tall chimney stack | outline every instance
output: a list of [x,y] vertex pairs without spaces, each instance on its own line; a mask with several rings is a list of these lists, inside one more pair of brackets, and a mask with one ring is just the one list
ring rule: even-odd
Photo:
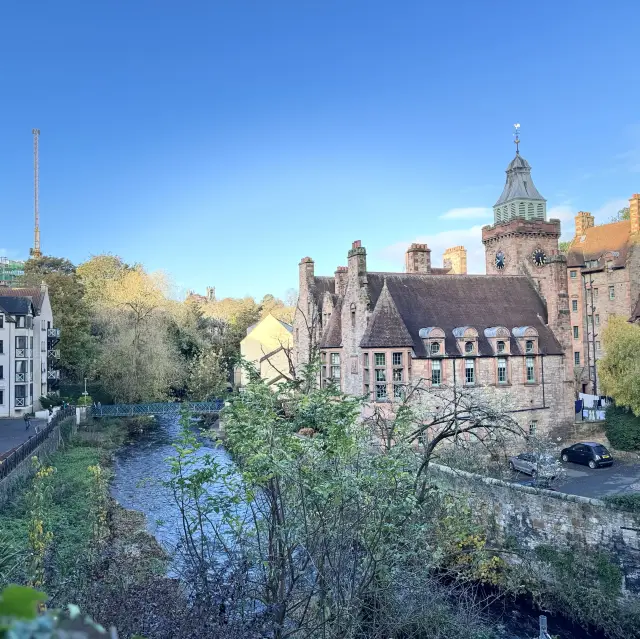
[[408,273],[418,273],[429,274],[431,271],[431,251],[426,244],[420,243],[412,243],[405,253],[405,271]]

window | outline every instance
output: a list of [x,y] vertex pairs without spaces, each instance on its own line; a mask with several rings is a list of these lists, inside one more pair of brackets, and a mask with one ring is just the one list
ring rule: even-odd
[[433,385],[437,386],[441,384],[442,379],[441,364],[441,360],[436,360],[432,362],[431,369],[431,381]]
[[393,352],[392,357],[393,366],[402,366],[402,353],[394,353]]
[[0,340],[0,354],[2,354],[4,352],[3,347],[3,340]]
[[16,328],[25,328],[25,316],[19,315],[17,317],[16,315],[16,320],[15,324]]
[[350,308],[351,316],[351,324],[352,328],[355,328],[356,322],[356,308],[355,303],[352,303]]
[[598,326],[600,325],[600,318],[599,314],[595,314],[595,325]]
[[439,354],[440,350],[440,343],[438,342],[432,342],[430,345],[430,351],[431,355],[434,355]]
[[469,341],[465,343],[465,353],[472,353],[474,350],[474,346],[473,342]]
[[596,350],[600,350],[601,349],[601,345],[600,341],[596,341],[595,346],[596,344]]
[[393,371],[394,393],[394,397],[397,398],[402,397],[403,393],[403,369],[394,369]]
[[21,356],[16,353],[16,357],[17,356],[25,357],[24,350],[26,349],[27,345],[27,340],[25,336],[16,336],[15,341],[15,347],[17,351],[20,350],[21,352]]
[[4,366],[0,365],[0,380],[3,379],[4,379],[3,371],[3,367]]
[[4,403],[4,391],[2,390],[0,390],[0,405],[3,405]]
[[577,312],[578,310],[578,300],[574,300],[576,299],[572,300],[572,310],[573,312]]
[[598,288],[593,288],[593,297],[594,299],[598,299]]
[[528,353],[533,353],[534,351],[534,344],[533,340],[527,340],[525,344],[525,352]]
[[15,391],[15,398],[18,399],[24,399],[26,396],[26,385],[15,385],[14,389]]
[[505,352],[505,342],[503,341],[498,341],[497,344],[497,351],[498,353],[502,353]]
[[529,435],[531,436],[535,436],[537,432],[537,420],[531,420],[529,424]]
[[376,399],[380,400],[388,398],[387,397],[386,370],[383,368],[376,368],[375,371],[376,393]]
[[4,316],[0,314],[0,328],[3,328],[4,320]]
[[534,357],[526,357],[526,381],[529,383],[535,382],[535,361]]
[[576,279],[577,277],[577,271],[573,270],[571,272],[570,270],[570,275],[571,279]]
[[375,356],[375,365],[376,367],[381,366],[385,366],[386,364],[386,358],[385,353],[375,353],[374,358]]
[[579,337],[579,327],[577,326],[573,326],[573,335],[574,339],[578,339]]
[[475,376],[474,359],[465,359],[465,384],[475,384]]
[[498,383],[504,384],[507,383],[507,362],[506,358],[498,358]]
[[615,288],[612,284],[612,286],[609,286],[609,298],[610,300],[614,300],[615,298]]
[[363,364],[364,368],[368,368],[369,366],[369,355],[368,353],[364,353],[363,356]]
[[334,380],[340,380],[340,353],[331,353],[330,358],[331,356],[331,378]]
[[580,352],[574,352],[574,364],[576,365],[580,365]]

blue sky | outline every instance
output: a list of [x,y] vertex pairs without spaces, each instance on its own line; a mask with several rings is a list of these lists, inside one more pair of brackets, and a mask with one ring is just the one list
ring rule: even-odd
[[432,2],[335,0],[208,1],[116,0],[5,2],[0,10],[0,254],[23,259],[32,243],[32,127],[40,128],[42,251],[78,262],[103,251],[170,273],[178,289],[215,285],[219,296],[280,294],[297,285],[297,263],[308,254],[316,260],[316,272],[333,273],[356,238],[363,241],[371,270],[401,270],[405,245],[419,239],[429,242],[437,265],[445,247],[464,243],[475,271],[483,269],[480,229],[503,186],[505,168],[514,155],[512,124],[522,123],[522,154],[532,164],[535,183],[569,236],[576,210],[591,210],[602,223],[640,188],[640,111],[639,54],[633,25],[640,19],[640,3],[541,0],[535,3],[489,1]]

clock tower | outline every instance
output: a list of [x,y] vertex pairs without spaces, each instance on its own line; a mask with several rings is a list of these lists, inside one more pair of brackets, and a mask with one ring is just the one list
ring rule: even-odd
[[[566,350],[568,356],[572,357],[572,346],[570,328],[566,257],[559,251],[560,221],[555,219],[547,220],[546,201],[535,187],[531,175],[531,165],[519,154],[519,139],[516,131],[517,154],[506,169],[506,184],[500,197],[494,206],[494,224],[482,228],[482,241],[485,246],[486,274],[495,276],[526,275],[531,279],[547,306],[547,323]],[[572,367],[573,360],[569,359],[568,366]]]

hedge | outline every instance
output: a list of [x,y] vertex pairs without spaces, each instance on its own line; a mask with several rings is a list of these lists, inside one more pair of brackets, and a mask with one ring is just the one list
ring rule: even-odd
[[605,421],[605,428],[607,437],[612,447],[626,451],[635,451],[640,450],[640,418],[635,416],[630,410],[616,406],[611,406],[606,410]]

